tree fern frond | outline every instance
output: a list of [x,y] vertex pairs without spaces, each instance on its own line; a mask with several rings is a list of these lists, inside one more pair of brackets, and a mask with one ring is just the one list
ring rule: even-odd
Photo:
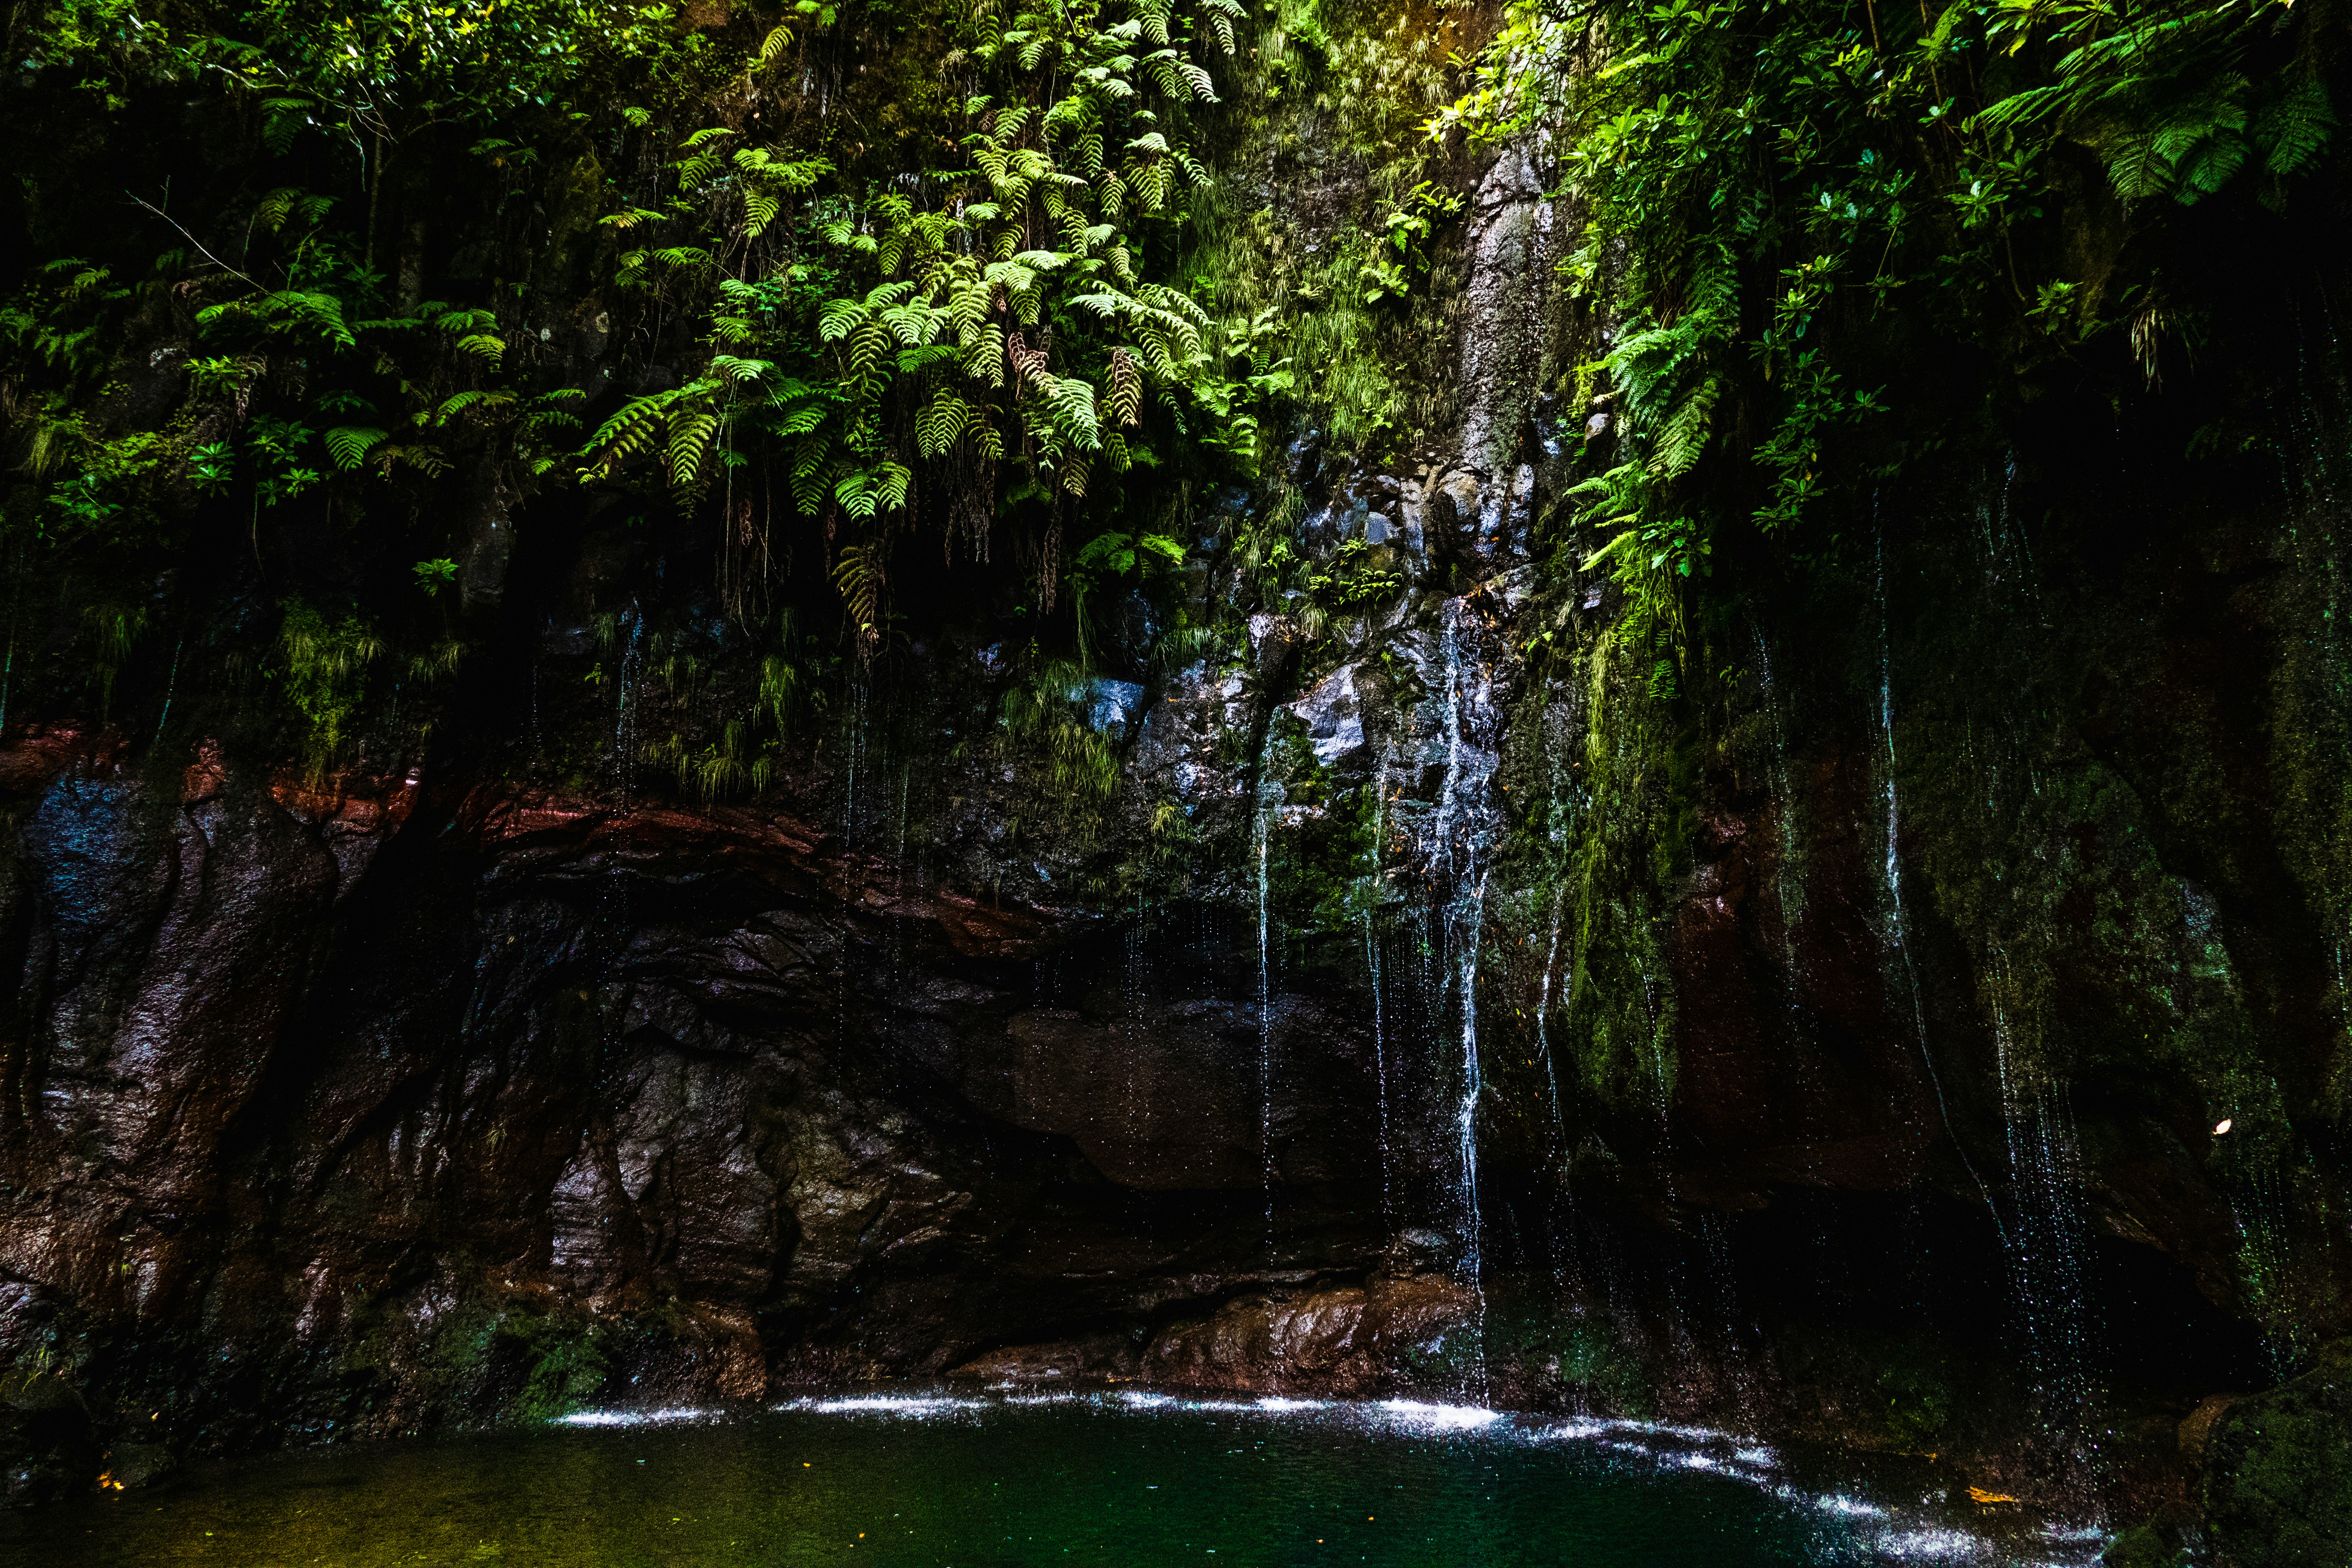
[[1647,468],[1652,477],[1660,480],[1671,480],[1687,472],[1696,465],[1706,444],[1713,409],[1721,390],[1717,378],[1708,377],[1680,401],[1657,431]]
[[698,478],[712,440],[721,424],[718,413],[706,411],[678,414],[671,422],[667,453],[673,489],[682,491],[692,489]]
[[2324,82],[2315,78],[2292,89],[2259,120],[2254,134],[2256,144],[2264,150],[2264,162],[2272,174],[2282,176],[2293,175],[2309,164],[2325,147],[2335,123],[2330,99]]
[[343,426],[330,429],[324,433],[323,440],[328,450],[338,467],[346,470],[355,469],[362,466],[371,449],[388,439],[388,433],[381,428]]

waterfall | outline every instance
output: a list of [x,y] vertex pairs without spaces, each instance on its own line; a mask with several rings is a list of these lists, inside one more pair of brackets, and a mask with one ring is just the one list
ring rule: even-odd
[[[1888,943],[1898,957],[1910,1003],[1916,1039],[1937,1107],[1938,1118],[1958,1156],[1979,1192],[1998,1231],[2003,1229],[2000,1211],[1953,1124],[1942,1080],[1932,1052],[1916,965],[1908,944],[1904,907],[1898,845],[1900,819],[1897,777],[1899,770],[1892,704],[1891,648],[1885,582],[1883,531],[1876,544],[1876,595],[1879,616],[1879,686],[1877,716],[1885,751],[1884,800],[1885,812],[1884,875],[1888,902]],[[2004,1233],[2001,1239],[2005,1251],[2009,1244]]]
[[1797,936],[1806,916],[1805,849],[1799,812],[1800,797],[1790,771],[1786,725],[1783,721],[1769,645],[1759,626],[1753,631],[1759,684],[1771,744],[1771,780],[1780,859],[1773,885],[1781,925],[1781,943],[1788,981],[1788,1005],[1792,1027],[1801,1028],[1800,990],[1802,968]]
[[1549,936],[1539,986],[1536,1029],[1537,1057],[1544,1071],[1552,1128],[1553,1155],[1564,1155],[1565,1123],[1556,1068],[1549,1043],[1548,1022],[1564,921],[1566,879],[1560,878],[1555,889],[1549,923]]
[[1261,1102],[1260,1152],[1265,1204],[1265,1246],[1269,1264],[1273,1261],[1275,1247],[1274,1057],[1270,974],[1270,844],[1276,813],[1286,796],[1283,784],[1270,775],[1273,728],[1270,722],[1259,758],[1255,793],[1255,850],[1256,890],[1257,1009]]
[[1381,1186],[1381,1211],[1384,1221],[1393,1215],[1390,1152],[1391,1136],[1382,971],[1376,920],[1383,891],[1383,856],[1390,758],[1384,747],[1375,776],[1371,833],[1371,866],[1362,915],[1366,963],[1371,994],[1378,1117],[1377,1132]]
[[646,616],[635,601],[621,614],[629,629],[617,678],[618,689],[613,755],[615,788],[625,805],[631,797],[637,752],[635,730],[635,695],[644,663],[643,646]]
[[[1471,1359],[1475,1394],[1484,1397],[1486,1301],[1483,1279],[1483,1215],[1480,1205],[1476,1119],[1484,1087],[1476,990],[1487,883],[1483,856],[1491,837],[1489,786],[1496,758],[1470,730],[1474,720],[1483,725],[1492,720],[1487,672],[1465,654],[1464,635],[1474,623],[1465,600],[1448,601],[1442,616],[1438,642],[1443,670],[1439,709],[1445,765],[1429,847],[1440,905],[1441,961],[1449,963],[1455,999],[1460,1059],[1460,1093],[1455,1110],[1457,1201],[1462,1248],[1460,1267],[1477,1301]],[[1479,682],[1475,691],[1469,682],[1475,668]]]
[[[2000,997],[2007,976],[1999,974],[1993,990],[1992,1017],[2000,1084],[2012,1209],[2004,1251],[2025,1336],[2039,1421],[2061,1455],[2078,1469],[2087,1462],[2084,1425],[2092,1395],[2088,1367],[2088,1310],[2084,1280],[2089,1242],[2079,1197],[2084,1184],[2069,1096],[2063,1081],[2030,1068],[2022,1058]],[[1991,960],[2000,971],[2007,969],[2007,956],[1996,948]]]
[[854,850],[857,842],[858,773],[866,760],[869,704],[871,682],[866,672],[859,668],[851,674],[852,710],[845,762],[845,799],[843,827],[845,847]]
[[1456,948],[1463,1084],[1456,1117],[1464,1248],[1461,1266],[1477,1300],[1477,1318],[1472,1361],[1477,1393],[1483,1396],[1485,1384],[1485,1324],[1486,1306],[1483,1278],[1482,1218],[1479,1195],[1475,1117],[1484,1085],[1477,1029],[1476,972],[1486,887],[1483,874],[1466,900],[1465,927],[1448,934]]
[[[176,689],[176,671],[184,645],[184,636],[175,645],[169,672],[165,695],[153,739],[157,742],[162,739]],[[0,714],[0,726],[5,726],[5,716]]]

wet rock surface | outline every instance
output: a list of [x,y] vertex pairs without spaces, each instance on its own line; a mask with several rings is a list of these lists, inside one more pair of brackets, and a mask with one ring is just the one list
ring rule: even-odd
[[430,747],[318,779],[265,744],[207,734],[141,746],[100,724],[19,725],[0,742],[0,952],[16,979],[0,1022],[1,1458],[12,1500],[163,1476],[180,1453],[549,1416],[588,1405],[754,1401],[797,1385],[937,1375],[1013,1384],[1124,1381],[1268,1395],[1406,1394],[1673,1420],[1916,1457],[1941,1486],[2152,1517],[2149,1561],[2200,1541],[2239,1563],[2319,1562],[2342,1530],[2341,1378],[2291,1371],[2348,1327],[2335,795],[2341,744],[2332,577],[2292,563],[2326,520],[2141,497],[2132,553],[2111,548],[2064,478],[1959,473],[1857,565],[1773,577],[1679,659],[1657,631],[1622,637],[1628,605],[1563,496],[1606,460],[1611,416],[1563,433],[1543,389],[1568,363],[1549,173],[1516,148],[1473,169],[1442,334],[1450,416],[1375,465],[1304,435],[1286,453],[1307,564],[1376,574],[1363,599],[1259,598],[1231,551],[1252,498],[1210,497],[1174,598],[1218,634],[1154,655],[1164,605],[1124,604],[1074,717],[1115,780],[1108,804],[986,742],[1034,627],[1008,617],[861,667],[751,805],[700,805],[638,763],[676,710],[647,712],[645,627],[663,614],[723,664],[729,619],[709,588],[610,518],[537,560],[523,502],[485,465],[466,513],[461,597],[501,666]]

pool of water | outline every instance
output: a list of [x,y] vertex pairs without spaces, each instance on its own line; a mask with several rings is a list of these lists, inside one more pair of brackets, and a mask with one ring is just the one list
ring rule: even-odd
[[1534,1417],[1433,1405],[1188,1401],[1131,1392],[1035,1398],[871,1394],[796,1400],[761,1413],[597,1413],[551,1426],[425,1442],[297,1451],[199,1470],[160,1491],[95,1497],[0,1522],[0,1556],[18,1568],[173,1563],[334,1568],[431,1564],[646,1568],[893,1564],[987,1568],[1037,1564],[1342,1564],[1706,1568],[1908,1562],[2083,1563],[2096,1555],[2095,1535],[1962,1519],[1930,1496],[1824,1481],[1766,1450],[1696,1429]]

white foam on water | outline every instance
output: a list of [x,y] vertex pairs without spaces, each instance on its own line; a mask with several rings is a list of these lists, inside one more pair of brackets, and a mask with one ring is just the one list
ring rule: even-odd
[[1313,1411],[1326,1408],[1328,1402],[1293,1399],[1278,1396],[1265,1396],[1255,1401],[1255,1409],[1276,1414],[1303,1411]]
[[1978,1536],[1952,1528],[1925,1528],[1898,1531],[1874,1542],[1876,1551],[1902,1562],[1929,1561],[1943,1562],[1978,1560],[1987,1555],[1990,1544]]
[[717,1417],[720,1412],[698,1408],[678,1407],[635,1411],[598,1411],[578,1412],[557,1418],[555,1424],[578,1427],[626,1427],[646,1425],[656,1425]]
[[882,1415],[920,1418],[938,1414],[981,1408],[983,1401],[940,1396],[861,1395],[828,1398],[815,1397],[794,1400],[772,1408],[781,1411],[789,1410],[834,1415]]
[[1173,1395],[1131,1390],[1119,1393],[1116,1397],[1117,1403],[1134,1408],[1159,1408],[1181,1404]]
[[1475,1406],[1437,1405],[1411,1400],[1392,1399],[1381,1402],[1379,1408],[1401,1423],[1432,1430],[1464,1431],[1481,1429],[1502,1420],[1500,1412]]
[[[1807,1498],[1796,1493],[1798,1500],[1805,1500],[1822,1511],[1851,1518],[1887,1518],[1888,1510],[1883,1507],[1843,1494],[1833,1493]],[[1781,1495],[1789,1495],[1784,1488]]]
[[1728,1435],[1712,1429],[1696,1426],[1658,1424],[1643,1426],[1643,1429],[1674,1436],[1690,1442],[1725,1440]]

